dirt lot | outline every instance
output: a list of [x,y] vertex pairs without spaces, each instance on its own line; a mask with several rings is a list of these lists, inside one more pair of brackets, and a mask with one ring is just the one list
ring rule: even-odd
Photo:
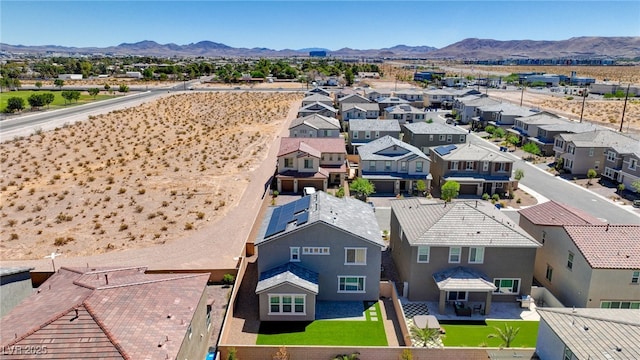
[[172,241],[189,234],[222,217],[238,202],[249,182],[246,173],[261,164],[269,147],[286,118],[293,102],[302,98],[301,94],[267,93],[200,93],[173,95],[141,106],[94,117],[87,121],[0,144],[0,163],[2,167],[0,182],[0,260],[35,259],[54,251],[69,257],[97,254],[117,250],[145,247]]

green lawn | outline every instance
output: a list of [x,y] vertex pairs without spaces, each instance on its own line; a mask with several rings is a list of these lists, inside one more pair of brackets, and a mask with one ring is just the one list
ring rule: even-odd
[[537,321],[499,321],[487,320],[485,325],[465,325],[441,324],[446,332],[443,342],[444,346],[465,347],[475,347],[479,346],[500,347],[501,341],[497,338],[487,338],[488,334],[495,333],[494,327],[504,328],[504,323],[521,328],[519,332],[511,346],[512,347],[535,348],[539,322]]
[[[27,99],[32,93],[41,93],[50,92],[54,94],[54,102],[50,105],[50,109],[57,108],[61,108],[65,107],[65,101],[61,94],[61,91],[39,90],[41,91],[13,91],[0,93],[0,113],[7,107],[8,98],[15,97],[20,97],[25,99],[25,111],[29,111],[30,109]],[[89,95],[86,91],[83,91],[80,98],[77,103],[75,101],[70,104],[67,104],[66,106],[73,106],[94,101],[93,97]],[[96,96],[96,101],[112,98],[114,97],[111,95],[104,95],[102,93]]]
[[319,320],[311,322],[290,322],[262,323],[256,343],[258,345],[316,345],[339,346],[388,346],[379,304],[375,303],[375,308],[378,315],[376,321],[371,321],[368,314],[365,321],[345,320]]

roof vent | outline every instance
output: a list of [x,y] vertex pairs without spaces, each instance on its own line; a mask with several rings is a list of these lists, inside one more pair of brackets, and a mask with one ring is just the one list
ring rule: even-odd
[[585,325],[583,328],[586,332],[587,331],[589,330],[589,327]]
[[621,352],[622,350],[623,349],[619,346],[616,346],[615,350],[618,352]]
[[608,231],[609,229],[609,224],[607,224],[606,227],[605,231]]

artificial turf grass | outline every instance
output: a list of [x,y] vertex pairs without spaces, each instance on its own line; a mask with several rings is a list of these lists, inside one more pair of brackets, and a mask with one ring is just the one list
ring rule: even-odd
[[374,304],[378,320],[373,322],[365,309],[365,320],[318,320],[311,322],[261,322],[256,345],[311,345],[356,346],[388,346],[379,304]]
[[487,338],[489,334],[496,333],[494,326],[504,330],[504,324],[520,328],[519,332],[512,343],[510,347],[521,348],[535,348],[539,323],[538,321],[526,321],[518,320],[510,321],[486,320],[484,324],[456,324],[455,320],[450,323],[445,323],[441,322],[441,326],[445,329],[446,333],[442,339],[444,346],[459,347],[476,347],[480,346],[495,347],[499,347],[502,342],[499,338]]

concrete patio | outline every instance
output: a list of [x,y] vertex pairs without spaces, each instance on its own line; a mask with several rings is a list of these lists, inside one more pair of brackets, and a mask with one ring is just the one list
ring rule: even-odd
[[[447,305],[445,309],[445,314],[438,314],[438,302],[410,302],[405,298],[401,298],[401,302],[403,306],[403,310],[407,322],[412,319],[414,315],[433,315],[439,320],[484,320],[488,319],[515,320],[539,321],[540,318],[536,310],[536,304],[532,302],[529,309],[520,307],[520,302],[492,302],[490,314],[484,315],[480,312],[474,310],[470,316],[456,316],[453,305]],[[482,303],[470,303],[466,305],[472,307]],[[423,310],[416,310],[416,308],[421,309]]]

